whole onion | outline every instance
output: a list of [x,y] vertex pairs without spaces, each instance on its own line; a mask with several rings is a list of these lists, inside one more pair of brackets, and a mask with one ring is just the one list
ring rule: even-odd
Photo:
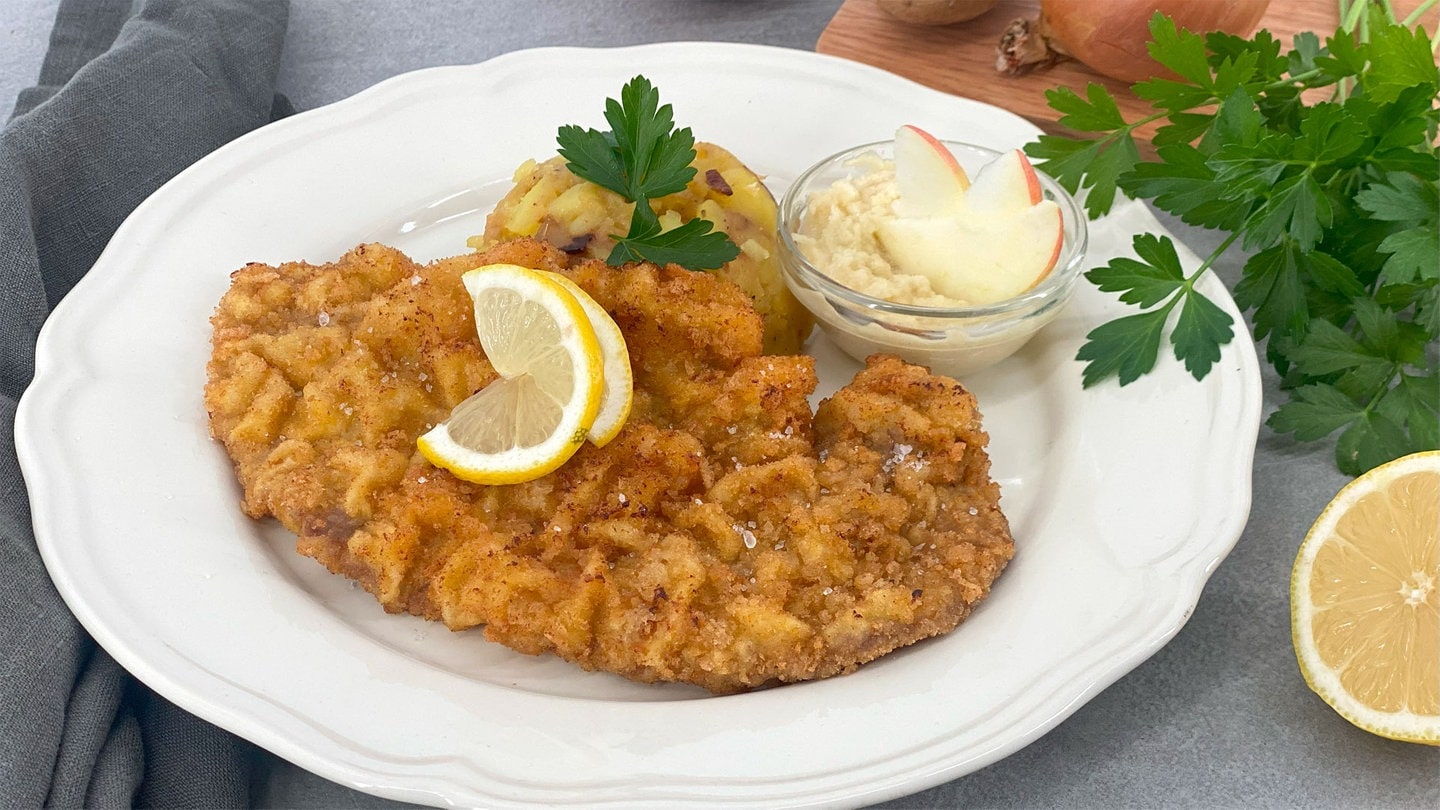
[[999,47],[997,68],[1006,73],[1018,73],[1040,64],[1053,63],[1067,57],[1076,59],[1101,74],[1131,83],[1159,75],[1171,75],[1149,56],[1147,45],[1150,39],[1149,22],[1157,10],[1173,19],[1177,27],[1199,33],[1222,31],[1240,36],[1250,36],[1268,7],[1270,0],[1042,0],[1039,20],[1016,20],[1006,31]]

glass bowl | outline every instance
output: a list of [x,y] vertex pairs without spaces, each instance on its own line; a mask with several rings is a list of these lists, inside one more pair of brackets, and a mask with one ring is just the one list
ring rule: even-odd
[[[1072,294],[1087,245],[1086,217],[1073,198],[1050,177],[1036,171],[1044,196],[1059,204],[1064,235],[1057,263],[1036,286],[1016,297],[985,305],[956,307],[925,306],[882,299],[848,287],[832,278],[823,267],[816,266],[796,243],[795,235],[804,225],[811,193],[824,190],[840,179],[857,177],[874,169],[874,158],[893,160],[893,140],[858,146],[831,156],[805,171],[785,193],[779,206],[780,262],[787,286],[815,317],[823,332],[846,353],[859,360],[878,352],[891,353],[943,375],[957,377],[975,373],[1010,356],[1060,313]],[[942,141],[972,179],[1002,153],[968,143]]]

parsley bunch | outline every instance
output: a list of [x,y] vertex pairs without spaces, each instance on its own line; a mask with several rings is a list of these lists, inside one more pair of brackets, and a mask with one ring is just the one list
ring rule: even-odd
[[645,76],[636,76],[622,88],[620,101],[606,98],[605,118],[613,130],[603,132],[571,125],[562,126],[557,133],[559,152],[575,175],[615,192],[635,204],[627,235],[612,235],[616,243],[606,261],[612,265],[644,260],[660,264],[675,263],[691,269],[716,269],[737,257],[740,251],[723,232],[713,231],[710,222],[696,218],[665,232],[649,201],[684,190],[697,171],[690,165],[696,157],[693,134],[689,128],[674,129],[672,105],[659,105],[659,93]]
[[[1265,30],[1248,39],[1221,33],[1194,35],[1158,13],[1152,20],[1150,54],[1179,77],[1149,79],[1132,87],[1156,112],[1127,123],[1107,90],[1092,82],[1083,96],[1062,87],[1046,94],[1062,125],[1095,137],[1042,136],[1025,150],[1068,190],[1088,189],[1085,208],[1092,217],[1108,212],[1119,190],[1174,214],[1187,224],[1220,230],[1228,235],[1194,274],[1184,273],[1170,239],[1142,233],[1134,238],[1135,258],[1118,258],[1085,274],[1090,281],[1143,310],[1094,328],[1080,350],[1086,387],[1114,375],[1123,386],[1153,369],[1168,323],[1174,354],[1198,380],[1206,375],[1233,336],[1231,317],[1195,289],[1198,276],[1237,241],[1249,255],[1233,297],[1247,311],[1289,398],[1266,423],[1305,442],[1339,433],[1335,460],[1351,476],[1409,452],[1440,447],[1440,387],[1435,343],[1440,327],[1440,166],[1435,99],[1440,86],[1430,37],[1389,13],[1388,4],[1347,7],[1344,25],[1323,43],[1311,32],[1298,34],[1288,52]],[[1153,139],[1158,161],[1141,161],[1133,132],[1151,121],[1162,122]]]

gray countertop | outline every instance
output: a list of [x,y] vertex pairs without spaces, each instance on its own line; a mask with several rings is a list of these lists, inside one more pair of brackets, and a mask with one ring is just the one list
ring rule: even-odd
[[[1167,646],[1029,747],[979,772],[889,804],[896,807],[1217,807],[1440,807],[1440,750],[1379,739],[1351,726],[1308,690],[1298,672],[1290,641],[1288,595],[1289,570],[1304,534],[1321,509],[1348,479],[1334,469],[1330,444],[1299,445],[1262,427],[1254,460],[1251,519],[1233,551],[1212,575],[1189,622]],[[812,49],[840,0],[428,0],[294,0],[279,89],[301,110],[328,104],[401,72],[436,65],[477,62],[511,50],[546,45],[616,46],[670,40],[721,40]],[[0,0],[0,101],[7,113],[16,93],[36,78],[58,0]],[[391,802],[347,790],[266,754],[260,754],[254,789],[256,805],[301,807],[388,806]],[[1199,255],[1206,255],[1220,240],[1162,215],[1164,224]],[[1265,414],[1279,403],[1275,374],[1265,369]],[[1219,274],[1233,286],[1242,256],[1222,258]]]

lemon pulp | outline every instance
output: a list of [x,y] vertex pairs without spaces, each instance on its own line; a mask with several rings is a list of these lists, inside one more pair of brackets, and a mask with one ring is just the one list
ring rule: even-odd
[[561,466],[583,443],[597,415],[604,386],[604,354],[585,309],[572,293],[547,273],[512,265],[490,265],[467,272],[462,279],[474,303],[476,328],[483,351],[500,377],[453,408],[450,418],[417,439],[417,447],[429,461],[469,481],[485,484],[515,483],[539,477]]
[[1411,455],[1375,469],[1343,488],[1314,524],[1301,548],[1292,577],[1292,629],[1298,660],[1307,683],[1338,712],[1360,728],[1394,739],[1440,744],[1440,451]]

